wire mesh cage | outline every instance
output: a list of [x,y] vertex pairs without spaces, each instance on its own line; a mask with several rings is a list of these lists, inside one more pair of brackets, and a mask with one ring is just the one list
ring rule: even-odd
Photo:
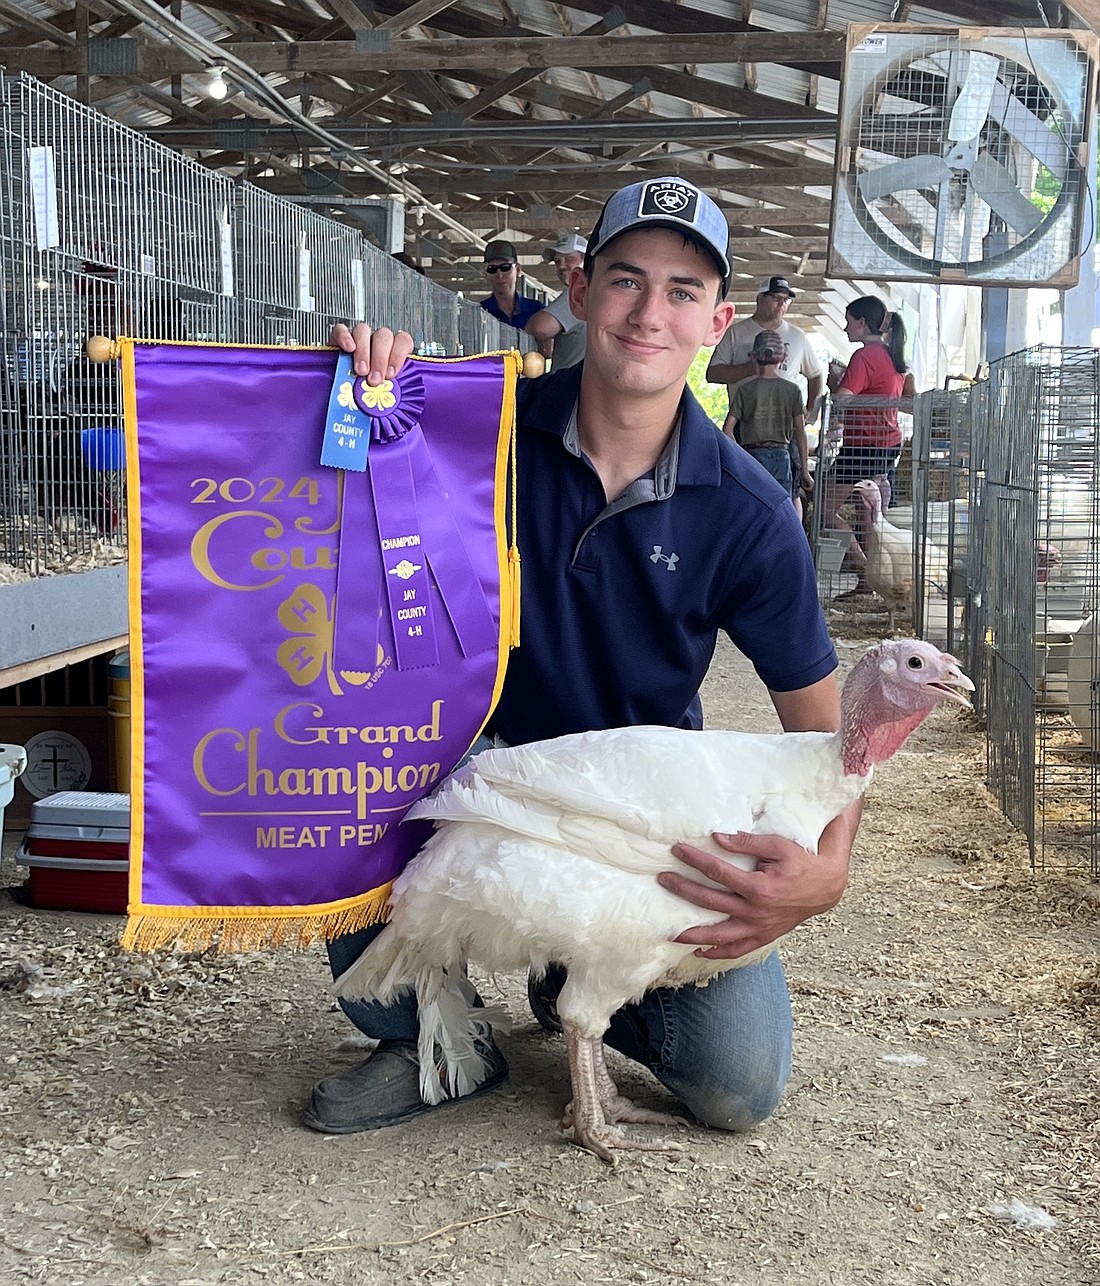
[[916,398],[912,450],[912,529],[914,533],[914,576],[913,620],[916,633],[958,656],[963,652],[968,593],[967,563],[969,548],[970,501],[972,486],[970,395],[967,386],[952,390],[931,390]]
[[224,176],[105,117],[31,77],[0,75],[0,318],[3,348],[0,375],[0,565],[35,576],[124,560],[126,543],[120,382],[116,366],[88,362],[83,345],[95,333],[216,343],[324,345],[335,322],[369,318],[412,331],[419,352],[439,355],[531,347],[528,338],[374,246],[355,230],[302,205]]
[[44,85],[21,77],[0,80],[1,150],[6,186],[0,250],[4,287],[4,373],[0,378],[0,421],[3,425],[3,524],[0,530],[0,560],[35,573],[75,569],[123,544],[125,532],[121,454],[116,441],[121,422],[118,371],[87,361],[83,345],[92,334],[151,334],[171,338],[227,336],[231,312],[219,292],[211,213],[227,201],[231,184],[197,164],[156,145]]
[[995,362],[972,419],[973,482],[969,606],[973,618],[971,654],[977,675],[979,708],[987,725],[987,774],[1007,816],[1026,832],[1037,865],[1082,871],[1100,878],[1100,734],[1100,664],[1095,619],[1100,593],[1100,455],[1097,426],[1100,421],[1100,352],[1092,348],[1039,346]]
[[[974,705],[985,726],[988,782],[1007,817],[1026,834],[1035,864],[1100,877],[1100,631],[1096,626],[1100,592],[1100,351],[1088,348],[1038,346],[993,362],[987,379],[920,394],[915,400],[911,454],[899,462],[898,507],[884,511],[889,524],[911,533],[913,631],[960,656],[976,685]],[[840,563],[851,537],[829,526],[827,499],[813,519],[813,535],[822,600],[833,604],[856,580]],[[834,415],[823,422],[818,468],[828,470],[843,437]]]
[[[814,461],[815,482],[809,535],[815,558],[820,602],[834,609],[879,615],[889,610],[881,597],[860,590],[864,578],[858,572],[875,538],[873,515],[855,488],[858,481],[868,480],[878,484],[882,522],[894,528],[896,519],[911,524],[909,504],[912,496],[912,463],[908,443],[912,436],[912,401],[905,399],[858,395],[839,400],[827,399],[822,415]],[[846,426],[851,439],[853,427],[861,431],[894,429],[901,431],[902,444],[872,465],[868,456],[859,478],[854,476],[851,462],[859,448],[844,450]],[[907,606],[912,596],[910,583],[903,596]]]

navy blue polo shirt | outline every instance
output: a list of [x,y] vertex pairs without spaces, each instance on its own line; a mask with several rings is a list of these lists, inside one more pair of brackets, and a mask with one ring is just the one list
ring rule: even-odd
[[516,299],[517,311],[511,316],[504,314],[494,296],[491,295],[481,302],[480,306],[502,323],[511,325],[522,330],[533,315],[542,310],[546,306],[540,301],[532,298],[517,294]]
[[818,602],[815,573],[807,541],[788,495],[749,455],[720,433],[685,388],[679,427],[655,470],[608,506],[601,481],[568,432],[583,369],[579,365],[521,384],[517,417],[518,535],[522,565],[521,645],[511,652],[501,698],[490,721],[491,730],[512,744],[594,729],[635,725],[702,726],[698,690],[711,660],[719,628],[726,631],[770,689],[786,692],[810,685],[830,675],[838,662]]

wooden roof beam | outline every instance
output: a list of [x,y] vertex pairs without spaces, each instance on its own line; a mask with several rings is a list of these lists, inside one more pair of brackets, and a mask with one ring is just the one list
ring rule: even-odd
[[37,39],[49,41],[63,49],[76,48],[76,37],[50,22],[26,12],[26,6],[19,0],[0,0],[0,13],[8,17],[15,25],[17,30],[33,34]]
[[[598,69],[692,63],[710,65],[755,62],[789,62],[792,57],[804,57],[808,49],[838,72],[846,40],[842,31],[732,34],[715,33],[680,36],[619,36],[532,38],[401,40],[381,41],[385,48],[363,47],[356,41],[253,42],[227,41],[220,47],[258,72],[294,76],[306,71],[330,73],[415,71],[438,72],[466,69],[500,72],[531,68],[541,71],[552,68]],[[181,49],[164,44],[140,44],[137,50],[138,74],[149,80],[202,70],[202,63]],[[86,54],[79,49],[43,50],[17,50],[23,58],[22,69],[47,78],[87,72]],[[6,62],[9,50],[0,48],[0,62]]]
[[[627,184],[669,171],[706,189],[740,191],[774,187],[800,189],[810,186],[831,186],[832,169],[814,164],[777,169],[762,166],[715,169],[674,163],[673,158],[659,158],[653,163],[657,168],[616,171],[601,169],[556,170],[550,167],[536,170],[529,166],[493,166],[487,169],[452,170],[443,174],[429,169],[409,168],[406,178],[426,193],[446,194],[452,191],[470,191],[499,194],[515,192],[517,181],[522,182],[524,190],[536,187],[546,192],[581,191],[611,193]],[[827,211],[830,203],[823,198],[809,198],[808,205],[818,204]]]

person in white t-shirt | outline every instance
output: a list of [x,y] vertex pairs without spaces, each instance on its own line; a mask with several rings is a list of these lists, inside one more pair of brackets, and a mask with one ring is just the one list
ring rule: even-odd
[[[793,381],[800,373],[807,383],[805,422],[807,426],[816,423],[820,401],[824,388],[824,371],[803,330],[785,320],[785,314],[795,293],[785,277],[771,276],[760,283],[755,310],[751,317],[735,322],[714,349],[706,373],[707,380],[713,383],[726,383],[731,404],[737,384],[760,374],[752,352],[757,336],[764,331],[776,331],[786,345],[786,357],[777,371],[781,378]],[[800,492],[808,491],[814,484],[792,452],[792,468],[795,472],[796,507],[801,512]],[[733,433],[728,417],[723,431]]]
[[568,288],[574,269],[582,267],[587,243],[586,238],[574,233],[567,233],[559,237],[553,246],[543,251],[544,259],[553,262],[565,289],[547,307],[531,318],[525,330],[538,341],[539,351],[551,359],[554,371],[579,363],[584,358],[586,341],[586,323],[574,315],[569,305]]

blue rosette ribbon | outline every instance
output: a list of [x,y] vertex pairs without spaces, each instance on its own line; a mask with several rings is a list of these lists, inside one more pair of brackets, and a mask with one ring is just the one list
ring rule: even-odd
[[[355,441],[356,462],[344,478],[333,646],[336,669],[347,682],[366,682],[385,663],[386,645],[392,638],[394,663],[399,672],[438,665],[438,607],[440,603],[466,658],[498,645],[498,628],[436,470],[421,422],[428,399],[423,375],[408,361],[396,378],[374,386],[350,374],[350,359],[338,365],[322,459],[325,464],[329,438],[338,423],[346,439]],[[333,401],[340,410],[339,421],[332,414]]]

